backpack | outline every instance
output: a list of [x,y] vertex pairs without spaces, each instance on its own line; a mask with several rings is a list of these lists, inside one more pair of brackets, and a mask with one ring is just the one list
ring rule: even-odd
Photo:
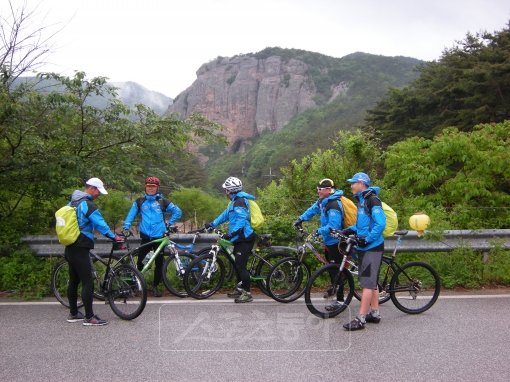
[[[384,202],[381,201],[381,206],[385,215],[386,221],[386,226],[383,232],[383,238],[389,237],[394,235],[398,228],[398,217],[395,211],[388,205]],[[368,203],[365,203],[365,208],[368,215],[370,215],[368,207]]]
[[357,218],[357,207],[355,203],[348,198],[344,196],[341,196],[341,202],[343,210],[343,215],[342,228],[344,229],[350,226],[352,226],[356,224]]
[[382,206],[386,219],[386,226],[384,231],[383,232],[383,237],[389,237],[394,235],[398,228],[398,218],[396,212],[388,205],[384,202],[381,202]]
[[60,243],[65,246],[68,246],[76,242],[80,234],[80,231],[76,212],[76,208],[66,205],[55,212],[56,223],[55,227],[57,236]]
[[256,231],[260,230],[262,227],[265,220],[265,219],[258,204],[257,204],[255,200],[247,199],[249,208],[250,218],[250,224],[252,228]]
[[[165,213],[166,209],[170,203],[168,200],[161,197],[162,198],[158,198],[157,200],[160,205],[161,211],[162,209],[163,214]],[[136,201],[139,213],[141,213],[141,207],[146,198],[144,197],[140,197],[136,199]]]

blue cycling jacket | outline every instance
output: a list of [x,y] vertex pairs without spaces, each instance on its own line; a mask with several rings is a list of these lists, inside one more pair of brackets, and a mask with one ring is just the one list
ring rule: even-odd
[[254,231],[251,226],[248,199],[255,200],[256,198],[252,195],[242,191],[229,196],[231,200],[226,208],[211,224],[214,228],[228,221],[229,225],[228,228],[228,232],[231,236],[230,241],[234,242],[246,240],[246,239],[251,240]]
[[325,245],[333,245],[338,243],[338,239],[330,236],[330,228],[337,229],[342,229],[343,214],[343,210],[340,199],[343,194],[343,190],[336,190],[333,194],[323,199],[319,199],[298,218],[303,221],[311,220],[314,216],[320,214],[320,222],[321,226],[316,232],[322,236]]
[[[357,219],[356,225],[347,227],[352,230],[360,237],[365,239],[368,244],[366,247],[358,247],[357,249],[364,251],[374,248],[384,243],[383,231],[384,231],[386,224],[386,218],[379,199],[377,196],[380,191],[380,187],[369,187],[367,190],[357,193],[356,197],[358,200]],[[371,211],[366,208],[366,204],[369,199],[372,206]]]
[[115,234],[110,229],[99,210],[93,201],[93,198],[87,193],[76,189],[72,194],[69,205],[76,208],[77,218],[81,235],[73,245],[89,248],[94,248],[94,238],[93,231],[96,230],[105,236],[111,239],[115,239]]
[[167,205],[165,211],[162,211],[159,199],[163,198],[161,193],[158,192],[154,195],[148,195],[146,194],[139,210],[137,201],[134,201],[124,221],[123,228],[124,230],[128,230],[131,226],[134,219],[140,212],[141,220],[140,218],[139,230],[141,234],[151,239],[160,238],[163,236],[166,231],[165,216],[164,215],[168,213],[171,214],[167,224],[171,225],[178,221],[182,214],[182,212],[180,208],[171,202],[167,201]]

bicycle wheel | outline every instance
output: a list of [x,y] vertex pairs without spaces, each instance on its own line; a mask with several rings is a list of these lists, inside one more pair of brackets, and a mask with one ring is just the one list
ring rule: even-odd
[[[54,295],[59,302],[66,307],[69,308],[69,304],[67,292],[69,281],[69,264],[65,259],[61,259],[54,267],[51,278],[51,289]],[[107,267],[95,258],[92,258],[93,268],[93,278],[94,290],[93,294],[95,298],[104,301],[105,297],[102,291],[101,283],[104,278],[104,275]],[[77,307],[79,308],[83,306],[83,302],[81,298],[82,288],[82,284],[79,282],[77,296],[78,296],[77,303]]]
[[[229,258],[228,254],[222,249],[220,248],[218,255],[222,262],[224,266],[225,272],[225,279],[224,281],[225,283],[232,280],[234,276],[235,272],[235,269],[233,263]],[[212,249],[210,248],[209,248],[207,254]],[[201,254],[205,254],[202,251]]]
[[421,313],[429,309],[436,301],[440,293],[440,278],[437,272],[428,264],[421,262],[409,262],[396,270],[390,284],[390,289],[391,299],[396,307],[403,312],[410,314],[416,314]]
[[264,294],[269,295],[267,287],[267,278],[273,267],[275,265],[280,261],[286,258],[293,257],[293,253],[278,252],[265,254],[263,252],[260,254],[262,258],[258,260],[253,274],[252,275],[253,270],[250,270],[250,273],[255,280],[257,286]]
[[[331,263],[324,266],[313,273],[305,289],[305,300],[307,307],[311,313],[320,318],[329,318],[334,317],[345,310],[352,299],[354,292],[354,282],[351,274],[346,268],[339,274],[340,265]],[[332,282],[330,272],[334,273]]]
[[147,300],[147,290],[144,278],[140,272],[135,268],[126,264],[120,264],[112,269],[111,275],[109,276],[107,289],[108,291],[108,299],[110,306],[115,314],[122,319],[127,320],[131,320],[139,316],[144,310]]
[[[94,290],[93,294],[95,298],[104,301],[106,298],[101,284],[103,283],[105,277],[107,265],[99,261],[95,258],[91,258],[93,265],[93,270],[94,280],[93,278],[94,286]],[[115,260],[119,260],[121,257],[115,254],[112,254],[112,258]],[[104,256],[100,258],[104,260],[104,261],[108,261],[108,256]]]
[[173,255],[167,256],[163,265],[163,282],[168,291],[174,295],[178,297],[183,298],[189,296],[185,289],[183,280],[185,271],[191,262],[194,258],[194,256],[187,254],[179,254],[179,260]]
[[[391,279],[393,275],[393,270],[389,264],[391,260],[383,257],[380,268],[378,284],[379,298],[379,303],[380,305],[390,300],[390,293],[386,291],[389,290],[389,286]],[[354,265],[348,268],[353,276],[355,289],[354,292],[354,297],[359,301],[361,301],[361,287],[359,286],[358,269],[356,265]]]
[[[69,281],[69,263],[65,259],[61,259],[55,266],[52,272],[51,283],[51,289],[56,299],[64,306],[68,308],[70,307],[69,304],[67,292]],[[78,308],[83,307],[83,302],[81,299],[81,282],[78,287],[78,297],[77,304]]]
[[304,294],[306,286],[310,278],[310,270],[307,264],[294,257],[291,257],[280,260],[272,269],[267,277],[266,283],[269,296],[279,302],[286,303],[294,301],[299,298]]
[[225,279],[225,267],[222,260],[218,257],[214,262],[212,254],[207,253],[194,259],[189,265],[184,274],[184,286],[188,295],[196,299],[204,299],[211,296],[222,286]]

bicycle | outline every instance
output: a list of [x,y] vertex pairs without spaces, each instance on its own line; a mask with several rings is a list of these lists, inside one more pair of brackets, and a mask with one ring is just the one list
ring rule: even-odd
[[[297,227],[297,238],[298,242],[295,249],[296,253],[293,257],[283,259],[276,264],[268,275],[266,282],[268,295],[277,301],[284,303],[288,303],[296,300],[304,294],[306,286],[310,277],[310,267],[304,260],[306,253],[310,252],[312,256],[316,258],[319,264],[325,265],[329,263],[317,249],[314,244],[322,244],[317,236],[306,232],[302,227]],[[346,261],[346,267],[354,277],[358,275],[358,268],[356,258],[348,257]],[[355,289],[353,294],[356,299],[361,300],[361,293],[354,278]],[[381,291],[379,299],[379,303],[381,304],[389,300],[389,295]],[[301,245],[298,241],[302,241]]]
[[[144,278],[138,270],[133,266],[122,261],[125,256],[118,257],[113,254],[114,250],[121,249],[125,242],[113,242],[111,250],[107,261],[92,251],[90,251],[94,282],[99,288],[95,294],[98,298],[106,299],[112,310],[119,318],[126,320],[131,320],[139,316],[144,310],[147,300],[147,290]],[[64,302],[61,292],[64,283],[67,290],[68,281],[68,277],[65,283],[61,282],[64,281],[63,266],[56,266],[52,275],[52,289],[55,296],[62,304],[68,307],[69,305]],[[104,272],[98,273],[96,268],[99,264],[104,268]],[[79,306],[83,306],[83,302],[80,302]]]
[[[50,287],[56,299],[64,306],[68,308],[70,307],[68,301],[67,292],[69,280],[69,264],[66,259],[62,255],[62,259],[57,262],[53,268],[51,276]],[[103,258],[113,257],[116,261],[120,260],[121,256],[112,250],[109,255],[101,256],[96,254],[94,250],[90,250],[89,254],[94,277],[93,279],[94,285],[94,289],[93,294],[96,299],[104,301],[105,297],[101,290],[100,284],[106,271],[104,263],[99,261],[97,257]],[[78,308],[82,307],[83,303],[81,300],[81,282],[78,291],[78,300],[77,304]],[[129,242],[125,241],[122,247],[117,245],[117,249],[120,249],[129,251]]]
[[[218,230],[212,231],[219,236],[216,244],[212,245],[208,253],[199,256],[191,262],[184,274],[184,286],[188,294],[192,297],[198,299],[204,299],[210,297],[220,289],[224,284],[226,272],[226,267],[222,259],[226,259],[229,265],[237,272],[234,255],[232,251],[233,243],[220,237],[224,234]],[[267,294],[267,289],[265,284],[267,275],[276,261],[288,257],[292,248],[270,245],[270,235],[261,235],[252,252],[251,260],[248,263],[247,269],[250,274],[250,279],[255,282],[258,287],[263,293]]]
[[[169,237],[173,232],[167,231],[162,238],[155,239],[142,245],[127,253],[123,258],[129,257],[131,265],[137,267],[133,257],[137,256],[141,248],[157,245],[156,250],[149,252],[150,255],[144,263],[141,273],[145,274],[151,267],[158,255],[167,255],[162,267],[162,277],[163,283],[168,291],[174,295],[181,298],[188,297],[182,281],[184,272],[189,264],[196,256],[192,253],[195,242],[199,235],[199,231],[193,231],[194,236],[191,244],[184,245],[174,242]],[[199,252],[198,254],[204,254],[206,249]],[[126,236],[133,235],[129,230]]]
[[[395,306],[400,310],[409,314],[417,314],[426,311],[436,302],[440,292],[440,278],[437,273],[429,264],[417,261],[409,262],[400,266],[395,259],[400,240],[408,231],[397,231],[397,244],[391,256],[383,256],[383,260],[387,265],[383,279],[379,278],[379,284],[384,292],[389,295]],[[340,239],[340,249],[344,256],[341,264],[329,264],[316,271],[311,277],[305,291],[305,301],[311,313],[322,318],[334,317],[346,309],[354,294],[354,283],[351,275],[345,267],[347,259],[357,241],[354,236],[344,236],[338,231],[333,230],[331,234]],[[347,294],[345,290],[345,279],[349,285]],[[334,271],[335,275],[332,281],[329,271]],[[321,298],[317,297],[317,292],[323,294]],[[406,306],[407,302],[414,305],[414,307]]]

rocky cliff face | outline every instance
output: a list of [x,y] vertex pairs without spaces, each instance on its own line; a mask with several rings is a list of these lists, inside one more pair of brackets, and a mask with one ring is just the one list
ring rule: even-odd
[[184,118],[194,112],[198,112],[227,127],[225,133],[233,152],[242,149],[244,142],[266,130],[275,131],[286,125],[293,116],[315,106],[314,98],[316,91],[314,83],[307,74],[308,65],[302,61],[290,58],[285,60],[278,56],[261,59],[246,55],[229,58],[219,58],[202,66],[197,72],[197,80],[174,100],[167,113],[177,113]]

